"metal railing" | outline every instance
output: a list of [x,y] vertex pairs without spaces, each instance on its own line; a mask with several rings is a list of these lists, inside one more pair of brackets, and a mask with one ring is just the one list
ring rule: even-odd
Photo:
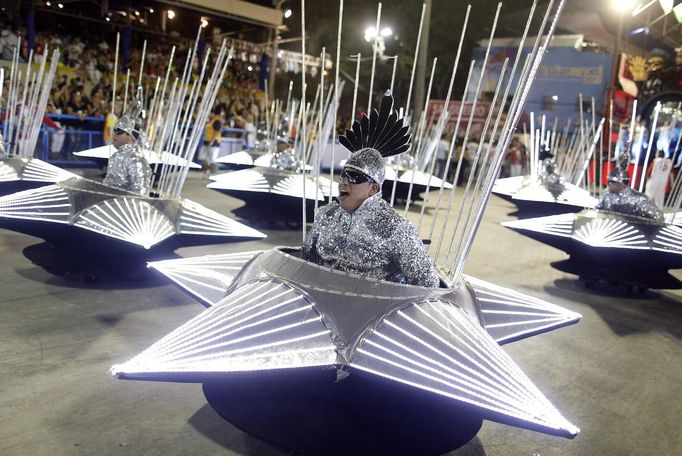
[[[58,123],[63,129],[49,128],[44,122],[41,127],[34,156],[40,159],[60,167],[92,167],[101,165],[97,160],[84,158],[73,155],[73,153],[97,147],[104,145],[103,133],[105,122],[105,116],[86,116],[82,118],[76,115],[62,114],[47,114],[49,118]],[[229,153],[242,149],[245,144],[246,130],[238,128],[222,128],[223,138],[228,142]],[[0,121],[0,131],[3,123]]]

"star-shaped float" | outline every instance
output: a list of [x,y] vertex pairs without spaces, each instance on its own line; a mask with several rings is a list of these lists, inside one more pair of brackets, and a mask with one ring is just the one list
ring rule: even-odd
[[48,163],[42,160],[32,157],[15,157],[11,158],[5,158],[0,160],[0,195],[8,195],[19,191],[26,190],[73,178],[78,178],[79,176],[75,174]]
[[643,288],[682,288],[682,283],[667,272],[668,270],[682,268],[682,228],[672,224],[660,223],[650,219],[601,210],[586,210],[578,214],[571,213],[506,222],[503,225],[526,236],[566,252],[570,255],[570,259],[552,264],[556,268],[588,279]]
[[0,226],[42,238],[69,251],[83,251],[101,257],[102,262],[121,263],[127,267],[126,256],[143,265],[149,260],[166,255],[181,246],[263,238],[265,235],[188,199],[182,198],[159,198],[143,196],[81,178],[72,178],[58,183],[5,196],[0,198]]
[[[193,169],[201,169],[201,166],[194,162],[190,162],[183,158],[165,151],[160,154],[153,150],[142,148],[142,152],[150,165],[163,164],[182,167],[188,166]],[[108,161],[111,155],[115,150],[110,144],[74,153],[73,155],[81,157],[91,158],[99,160]]]
[[586,208],[592,208],[597,204],[597,199],[591,196],[588,191],[570,183],[565,183],[559,188],[550,188],[538,179],[528,175],[497,179],[492,189],[492,193],[516,205],[520,213],[524,215],[544,215],[561,214],[571,212],[579,212]]
[[[243,150],[230,154],[219,157],[216,161],[216,163],[234,168],[268,167],[270,167],[273,157],[273,153],[266,150],[249,149],[251,150]],[[311,170],[312,166],[306,164],[306,170]]]
[[273,221],[296,223],[302,223],[302,197],[306,198],[307,220],[313,220],[316,199],[319,206],[325,203],[332,197],[338,196],[338,185],[323,176],[315,176],[269,167],[262,167],[259,166],[210,176],[212,181],[207,187],[240,199],[246,202],[246,206],[234,212],[243,213],[245,218],[261,218]]
[[[262,252],[251,252],[155,262],[151,265],[203,302],[209,308],[129,361],[112,367],[113,374],[122,379],[204,383],[229,395],[236,382],[248,392],[248,384],[266,378],[292,377],[305,387],[303,403],[323,391],[344,391],[343,383],[353,378],[364,392],[372,389],[376,380],[385,385],[402,385],[405,402],[422,395],[438,401],[461,419],[457,426],[466,427],[465,422],[479,422],[486,419],[556,435],[573,438],[579,430],[561,415],[499,345],[577,322],[582,316],[558,306],[470,277],[456,288],[428,288],[368,279],[329,269],[302,260],[298,249],[277,248]],[[207,392],[208,401],[234,424],[269,441],[273,431],[244,423],[244,416],[222,407],[220,399]],[[359,398],[345,390],[341,402],[351,404]],[[298,397],[290,387],[285,394]]]

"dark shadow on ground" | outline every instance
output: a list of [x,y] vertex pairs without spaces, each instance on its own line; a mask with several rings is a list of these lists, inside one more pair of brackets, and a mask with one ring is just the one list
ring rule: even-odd
[[682,304],[677,298],[662,292],[649,290],[641,294],[636,292],[628,293],[621,288],[605,285],[592,288],[585,288],[578,279],[556,279],[553,286],[544,286],[545,292],[550,295],[577,302],[590,306],[612,330],[617,335],[624,336],[663,331],[679,339],[682,339]]
[[267,456],[277,456],[290,455],[291,453],[277,448],[269,444],[247,434],[223,419],[217,414],[209,404],[206,404],[189,419],[188,423],[201,434],[225,448],[235,453],[250,456],[250,455]]

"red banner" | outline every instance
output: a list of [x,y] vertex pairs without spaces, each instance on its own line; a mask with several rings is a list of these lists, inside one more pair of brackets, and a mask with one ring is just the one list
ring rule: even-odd
[[[485,122],[492,108],[490,102],[478,102],[473,115],[470,133],[470,138],[476,139],[480,138]],[[436,125],[444,108],[445,100],[430,100],[427,113],[427,119],[431,125]],[[461,101],[450,101],[449,106],[449,115],[448,122],[444,130],[445,133],[453,133],[461,105]],[[458,132],[458,136],[463,137],[466,131],[472,111],[473,106],[473,102],[466,102],[463,107],[461,119]],[[489,135],[492,130],[493,126],[492,122],[496,120],[497,109],[492,119],[488,132]],[[506,120],[506,114],[501,115],[500,126]]]

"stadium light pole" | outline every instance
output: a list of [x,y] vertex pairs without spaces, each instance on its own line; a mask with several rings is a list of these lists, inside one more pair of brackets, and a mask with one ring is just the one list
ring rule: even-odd
[[[277,26],[271,27],[270,36],[270,40],[273,44],[273,51],[270,60],[270,66],[268,74],[268,91],[269,97],[274,97],[276,74],[278,63],[279,41],[278,35],[279,31]],[[282,15],[282,5],[285,0],[273,0],[273,3],[277,12]]]

